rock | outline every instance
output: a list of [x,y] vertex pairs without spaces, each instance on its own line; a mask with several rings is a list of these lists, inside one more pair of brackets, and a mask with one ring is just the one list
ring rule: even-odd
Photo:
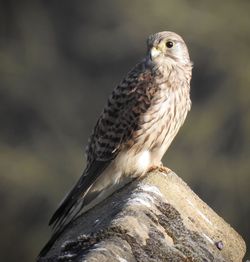
[[147,174],[143,179],[134,181],[74,221],[62,234],[44,258],[40,258],[39,261],[87,261],[110,262],[117,261],[121,262],[132,261],[150,262],[165,261],[218,261],[233,262],[242,261],[246,250],[245,243],[239,234],[198,197],[176,174],[171,171],[167,174],[158,170]]

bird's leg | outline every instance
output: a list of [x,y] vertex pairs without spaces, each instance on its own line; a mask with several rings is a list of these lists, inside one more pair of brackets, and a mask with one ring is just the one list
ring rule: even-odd
[[167,167],[163,166],[162,162],[160,162],[159,165],[152,165],[148,170],[148,172],[157,171],[163,172],[167,174],[168,173],[172,170]]

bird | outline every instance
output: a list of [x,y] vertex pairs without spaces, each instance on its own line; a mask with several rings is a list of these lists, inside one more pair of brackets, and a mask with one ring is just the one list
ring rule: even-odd
[[76,217],[92,208],[133,179],[141,177],[152,167],[162,166],[162,158],[185,120],[188,112],[191,108],[190,85],[193,64],[190,60],[188,49],[182,37],[172,31],[164,31],[150,35],[147,39],[147,48],[145,57],[131,69],[123,79],[115,88],[111,94],[96,124],[90,137],[86,151],[87,159],[86,167],[82,175],[72,189],[65,197],[49,221],[49,226],[53,225],[54,233],[49,241],[40,253],[39,257],[44,256],[66,226],[70,224]]

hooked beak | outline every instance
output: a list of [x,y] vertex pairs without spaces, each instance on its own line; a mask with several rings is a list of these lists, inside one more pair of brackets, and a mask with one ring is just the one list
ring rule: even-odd
[[152,47],[150,51],[150,59],[152,60],[158,56],[161,52],[157,47]]

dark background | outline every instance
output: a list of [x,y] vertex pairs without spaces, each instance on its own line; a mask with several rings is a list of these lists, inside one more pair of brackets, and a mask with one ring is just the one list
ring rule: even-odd
[[80,175],[85,165],[84,148],[92,128],[110,92],[132,66],[145,55],[145,38],[152,33],[165,30],[175,31],[183,36],[189,48],[194,65],[191,96],[193,103],[192,110],[187,120],[164,159],[164,163],[185,180],[197,194],[240,233],[249,245],[250,239],[250,205],[249,194],[250,178],[249,173],[250,151],[250,67],[249,57],[250,33],[249,1],[156,0],[132,1],[111,0],[101,1],[67,0],[53,1],[28,1],[0,0],[0,170],[1,180],[0,195],[1,213],[0,218],[1,234],[0,243],[1,261],[33,261],[50,234],[47,221],[61,199]]

